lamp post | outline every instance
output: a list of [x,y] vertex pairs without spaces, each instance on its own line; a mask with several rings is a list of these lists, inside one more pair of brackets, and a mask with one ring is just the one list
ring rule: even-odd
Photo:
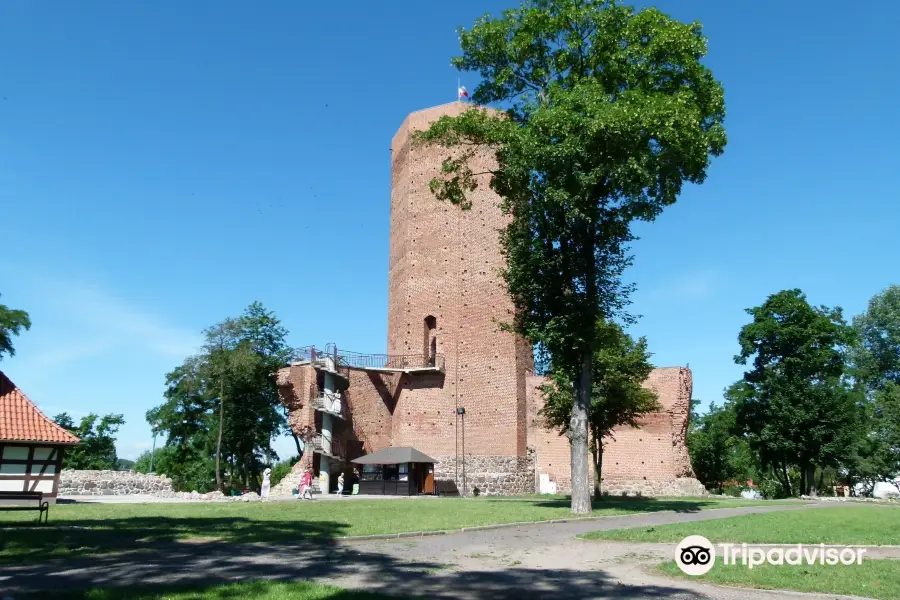
[[155,445],[156,437],[158,433],[158,424],[154,424],[152,430],[152,447],[150,461],[150,473],[153,474],[153,466],[155,454]]
[[465,407],[458,407],[456,412],[461,417],[462,437],[462,468],[463,490],[463,496],[467,496],[466,476],[465,465]]

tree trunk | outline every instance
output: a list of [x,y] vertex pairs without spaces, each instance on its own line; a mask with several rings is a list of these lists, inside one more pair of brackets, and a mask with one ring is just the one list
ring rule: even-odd
[[303,449],[301,446],[299,437],[291,430],[291,436],[293,437],[297,449],[298,457],[302,458],[303,453]]
[[220,468],[221,449],[223,432],[224,418],[224,395],[223,386],[220,382],[220,395],[219,418],[218,437],[217,441],[215,465],[217,488],[224,493],[224,489],[222,479]]
[[814,464],[809,464],[806,468],[807,475],[806,476],[807,487],[808,491],[807,494],[812,497],[817,497],[818,492],[815,480],[815,470],[816,468]]
[[593,454],[594,460],[594,498],[599,500],[602,496],[602,470],[603,452],[602,439],[599,440],[595,439],[595,445]]
[[789,496],[794,496],[794,492],[790,478],[787,469],[786,463],[782,462],[781,466],[784,479],[786,483],[787,488]]
[[573,514],[589,514],[591,510],[591,500],[589,476],[588,453],[589,415],[591,395],[591,375],[592,357],[589,351],[582,360],[581,373],[574,390],[573,404],[568,433],[571,447],[571,509]]
[[799,489],[801,495],[804,495],[808,493],[807,476],[807,468],[801,468],[800,491]]

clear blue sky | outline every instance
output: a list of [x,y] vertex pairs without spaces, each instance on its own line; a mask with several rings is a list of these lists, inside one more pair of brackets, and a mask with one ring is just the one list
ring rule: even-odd
[[[202,329],[258,300],[281,316],[295,346],[332,341],[355,351],[384,351],[386,326],[390,140],[407,112],[454,100],[457,75],[448,59],[459,50],[455,28],[513,1],[385,2],[92,1],[43,3],[26,0],[3,0],[0,9],[0,302],[30,311],[35,326],[17,340],[18,355],[0,365],[47,413],[123,412],[128,422],[119,438],[120,455],[132,459],[151,443],[143,413],[160,402],[165,374],[196,346]],[[657,366],[691,364],[695,397],[709,403],[743,372],[732,360],[745,310],[782,288],[801,287],[815,304],[841,305],[851,315],[862,311],[869,297],[898,279],[900,203],[896,189],[900,43],[896,31],[900,5],[884,0],[857,7],[835,0],[736,3],[707,0],[663,0],[657,5],[679,19],[703,21],[710,48],[708,63],[727,90],[729,146],[702,187],[692,187],[652,225],[642,226],[629,279],[639,285],[633,309],[644,316],[633,332],[648,336]],[[476,78],[463,74],[463,83],[474,89]]]

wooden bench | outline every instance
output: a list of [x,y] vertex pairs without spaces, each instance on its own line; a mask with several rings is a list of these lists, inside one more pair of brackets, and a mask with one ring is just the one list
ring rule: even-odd
[[[43,492],[22,492],[0,491],[0,510],[20,511],[21,510],[39,510],[38,521],[40,524],[42,515],[46,524],[49,516],[49,502],[43,499]],[[35,504],[9,504],[9,502],[32,502]]]

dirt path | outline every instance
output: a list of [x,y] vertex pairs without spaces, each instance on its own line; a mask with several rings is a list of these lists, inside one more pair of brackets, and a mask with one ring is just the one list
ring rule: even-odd
[[707,520],[775,510],[811,510],[815,506],[779,505],[683,512],[652,513],[608,518],[597,521],[536,525],[466,532],[461,534],[380,541],[335,542],[315,545],[230,545],[212,542],[175,543],[147,552],[127,553],[4,568],[0,572],[0,591],[20,600],[26,593],[45,598],[49,589],[78,589],[92,587],[150,585],[161,589],[188,583],[210,583],[248,579],[300,580],[312,579],[346,588],[365,589],[402,596],[418,596],[443,599],[522,598],[586,599],[591,598],[705,598],[763,600],[795,598],[797,594],[728,589],[665,578],[651,574],[646,567],[672,556],[668,545],[582,542],[573,536],[587,531]]

